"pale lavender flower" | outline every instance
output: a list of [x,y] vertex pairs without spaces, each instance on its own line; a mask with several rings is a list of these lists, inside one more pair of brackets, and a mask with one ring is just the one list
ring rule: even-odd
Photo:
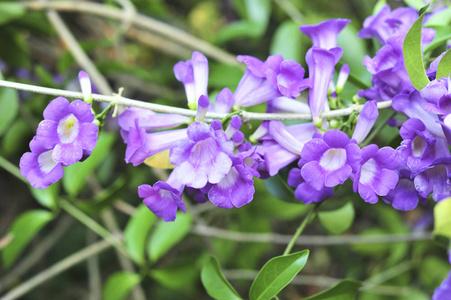
[[78,77],[83,95],[84,95],[84,101],[91,103],[92,101],[92,94],[91,81],[89,75],[84,71],[80,71],[78,75]]
[[178,142],[175,146],[171,148],[169,157],[172,164],[176,165],[174,172],[178,181],[187,186],[195,188],[202,188],[208,183],[214,184],[220,182],[229,172],[232,165],[232,161],[229,156],[233,155],[234,145],[221,128],[220,121],[213,121],[210,127],[205,123],[201,122],[195,122],[189,125],[187,132],[188,139]]
[[228,209],[235,207],[240,207],[252,201],[255,191],[253,177],[257,175],[259,178],[259,174],[250,166],[246,164],[246,157],[241,156],[231,158],[233,159],[233,164],[226,176],[218,183],[212,185],[208,192],[208,198],[216,206]]
[[181,61],[176,64],[173,69],[176,79],[184,84],[186,94],[188,102],[188,107],[192,109],[196,109],[198,100],[201,95],[208,96],[207,91],[208,79],[208,75],[209,71],[207,58],[201,53],[197,51],[194,51],[191,59],[185,62]]
[[364,105],[359,115],[358,120],[353,133],[352,138],[356,140],[360,144],[367,136],[370,131],[374,125],[379,115],[376,101],[367,101]]
[[312,187],[317,190],[321,190],[325,187],[333,187],[339,184],[343,184],[349,177],[352,173],[357,171],[361,160],[361,150],[355,140],[350,140],[346,134],[338,130],[333,129],[325,132],[323,136],[315,135],[313,139],[305,144],[301,153],[301,159],[299,163],[301,167],[301,174],[305,181]]
[[32,187],[40,189],[46,189],[53,183],[57,182],[63,175],[63,169],[61,164],[53,159],[53,149],[48,149],[38,142],[35,137],[30,143],[30,148],[32,152],[28,152],[23,155],[20,160],[20,172],[30,183]]
[[386,203],[391,204],[396,210],[406,211],[414,209],[418,204],[419,200],[422,204],[426,204],[427,198],[422,197],[415,188],[415,184],[411,178],[412,173],[406,169],[402,169],[398,172],[399,176],[399,180],[395,188],[390,191],[383,199]]
[[378,196],[386,196],[390,190],[394,189],[398,181],[399,177],[395,170],[397,169],[399,164],[395,150],[389,147],[378,149],[377,145],[372,144],[361,149],[362,157],[361,164],[353,179],[353,188],[354,192],[359,192],[359,194],[366,202],[374,204],[378,201]]
[[167,131],[148,133],[145,130],[136,118],[134,127],[130,127],[127,136],[127,146],[125,156],[125,161],[128,163],[132,163],[136,166],[144,162],[149,157],[162,151],[170,149],[173,145],[182,140],[187,140],[187,129],[179,129]]
[[333,188],[327,187],[320,190],[317,190],[305,182],[305,181],[301,174],[301,169],[297,168],[294,168],[290,170],[288,177],[288,184],[291,186],[296,188],[294,192],[295,197],[299,200],[306,204],[315,203],[320,202],[326,199],[333,197],[334,193]]
[[58,97],[50,102],[44,111],[44,116],[45,120],[41,121],[37,130],[36,139],[44,148],[53,149],[52,157],[54,161],[58,162],[65,166],[73,164],[81,160],[85,154],[85,156],[90,154],[96,144],[98,129],[97,125],[93,123],[95,117],[91,110],[91,104],[78,100],[71,102],[62,97]]
[[434,147],[437,140],[432,134],[427,131],[426,126],[419,119],[413,118],[404,122],[400,130],[400,134],[403,140],[400,146],[397,150],[400,156],[405,162],[411,171],[417,171],[430,165],[435,158]]

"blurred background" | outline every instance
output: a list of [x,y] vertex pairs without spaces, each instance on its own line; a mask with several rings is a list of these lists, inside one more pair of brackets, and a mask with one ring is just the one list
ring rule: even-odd
[[[280,177],[265,181],[255,180],[256,192],[253,202],[239,209],[224,210],[208,204],[199,205],[190,199],[187,216],[178,218],[174,224],[163,224],[140,203],[136,188],[142,184],[152,184],[168,175],[167,171],[143,165],[136,167],[124,163],[125,148],[115,119],[108,119],[93,156],[86,162],[66,168],[63,180],[44,191],[37,191],[15,176],[21,155],[29,150],[28,146],[42,117],[43,108],[55,97],[28,92],[20,92],[2,88],[0,94],[0,245],[3,254],[0,269],[0,296],[74,253],[96,243],[98,251],[40,284],[19,299],[120,299],[118,291],[136,289],[126,299],[209,299],[200,281],[200,269],[209,252],[218,258],[226,276],[242,296],[246,297],[256,272],[273,256],[280,255],[307,211],[307,206],[294,199],[292,190],[284,186],[288,170],[283,170]],[[376,50],[372,41],[357,39],[357,33],[366,17],[372,14],[377,1],[277,0],[205,0],[195,1],[173,0],[106,0],[102,1],[0,1],[0,69],[5,80],[74,91],[79,90],[77,75],[82,68],[91,75],[95,93],[110,94],[123,87],[123,95],[129,98],[186,108],[183,85],[175,80],[172,69],[177,61],[189,59],[194,49],[208,56],[210,69],[209,92],[213,96],[226,86],[234,90],[245,69],[235,61],[236,55],[251,55],[263,60],[276,53],[297,61],[307,70],[304,57],[312,42],[297,29],[300,25],[313,24],[332,18],[347,18],[353,20],[340,35],[338,44],[344,49],[342,62],[349,64],[352,74],[370,84],[370,75],[362,65],[364,55],[373,56]],[[359,299],[428,299],[450,270],[442,244],[431,241],[433,203],[409,212],[400,212],[383,203],[372,205],[364,203],[358,196],[349,192],[352,188],[348,183],[322,208],[323,214],[306,228],[304,244],[296,246],[294,250],[310,249],[310,257],[306,266],[290,285],[281,292],[280,299],[301,299],[331,286],[346,277],[366,282],[359,295]],[[98,244],[101,238],[58,204],[63,199],[117,236],[124,237],[126,250],[134,252],[131,259],[121,255],[112,247]],[[397,129],[387,128],[381,132],[380,144],[399,145]],[[22,237],[22,243],[9,250],[11,231]],[[350,99],[360,89],[348,82],[346,98]],[[246,130],[248,134],[258,126],[258,122],[251,122]],[[388,1],[392,8],[404,5],[401,1]],[[31,211],[43,214],[18,220]],[[392,234],[404,234],[405,240],[397,241]],[[371,243],[365,243],[367,236],[379,237]],[[266,233],[266,241],[259,236],[252,233]],[[98,69],[98,74],[91,73],[86,67]],[[264,112],[265,106],[261,105],[254,110]],[[79,48],[85,56],[76,54]]]

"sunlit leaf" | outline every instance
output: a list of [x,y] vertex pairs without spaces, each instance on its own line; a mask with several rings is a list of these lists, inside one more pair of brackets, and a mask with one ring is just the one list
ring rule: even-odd
[[215,257],[211,256],[210,257],[202,268],[201,273],[201,280],[208,294],[215,299],[220,300],[237,300],[242,299],[235,290],[225,277],[222,272],[218,261]]
[[15,261],[30,241],[40,230],[44,226],[53,219],[53,215],[49,211],[41,210],[32,210],[24,213],[17,217],[9,229],[8,234],[12,235],[13,240],[2,250],[2,260],[5,268],[9,268]]
[[439,79],[439,78],[448,77],[448,76],[451,72],[451,52],[448,50],[445,54],[441,59],[437,68],[436,78]]
[[289,284],[296,275],[302,270],[306,263],[308,258],[309,253],[308,249],[303,251],[283,256],[274,257],[267,262],[259,272],[252,285],[249,294],[250,300],[269,300],[276,296],[285,286]]
[[434,226],[433,235],[439,235],[451,238],[451,198],[446,198],[437,203],[434,208]]
[[147,165],[151,167],[163,169],[172,169],[175,167],[171,163],[169,159],[169,149],[155,154],[147,158],[144,162]]
[[50,209],[54,209],[56,206],[56,202],[58,197],[60,185],[57,182],[46,189],[37,189],[30,187],[30,190],[35,199],[43,206]]
[[426,86],[429,82],[426,72],[424,68],[423,61],[421,45],[421,37],[422,25],[424,16],[424,12],[415,22],[412,26],[405,38],[403,45],[403,52],[405,63],[406,68],[410,79],[414,87],[418,90],[420,90]]
[[110,276],[105,284],[103,291],[103,300],[118,300],[125,299],[132,290],[141,280],[140,276],[138,274],[122,271],[121,272],[117,272]]

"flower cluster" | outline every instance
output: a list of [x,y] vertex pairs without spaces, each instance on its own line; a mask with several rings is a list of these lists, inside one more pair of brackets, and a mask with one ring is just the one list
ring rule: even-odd
[[[91,153],[95,146],[98,138],[98,127],[94,122],[95,116],[91,109],[91,104],[80,100],[75,100],[70,103],[66,98],[58,97],[48,104],[43,113],[44,120],[40,122],[35,136],[30,143],[31,152],[27,152],[21,157],[20,164],[20,170],[22,175],[27,178],[33,187],[43,189],[58,181],[63,175],[63,170],[62,166],[67,166],[86,159]],[[90,99],[90,84],[89,78],[83,70],[80,74],[80,81],[84,90],[85,98]],[[84,88],[89,83],[89,88]]]

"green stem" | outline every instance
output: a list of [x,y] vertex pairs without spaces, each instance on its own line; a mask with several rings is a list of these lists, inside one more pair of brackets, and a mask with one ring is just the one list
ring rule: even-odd
[[239,115],[241,112],[241,110],[237,110],[239,111],[235,111],[227,115],[223,118],[221,119],[221,123],[223,124],[230,118],[236,115]]
[[11,174],[27,184],[28,184],[28,181],[21,175],[20,170],[18,167],[11,163],[7,160],[1,156],[0,157],[0,167],[4,169]]
[[125,249],[120,241],[115,236],[102,226],[96,222],[82,211],[65,200],[62,200],[60,203],[62,209],[63,209],[94,232],[96,233],[111,244],[116,248],[123,254],[128,257],[128,255]]
[[287,246],[283,254],[284,255],[288,255],[291,251],[294,245],[301,234],[305,228],[307,224],[311,221],[310,218],[312,214],[316,209],[317,206],[315,205],[314,207],[310,209],[310,210],[300,225],[297,229],[295,233]]

